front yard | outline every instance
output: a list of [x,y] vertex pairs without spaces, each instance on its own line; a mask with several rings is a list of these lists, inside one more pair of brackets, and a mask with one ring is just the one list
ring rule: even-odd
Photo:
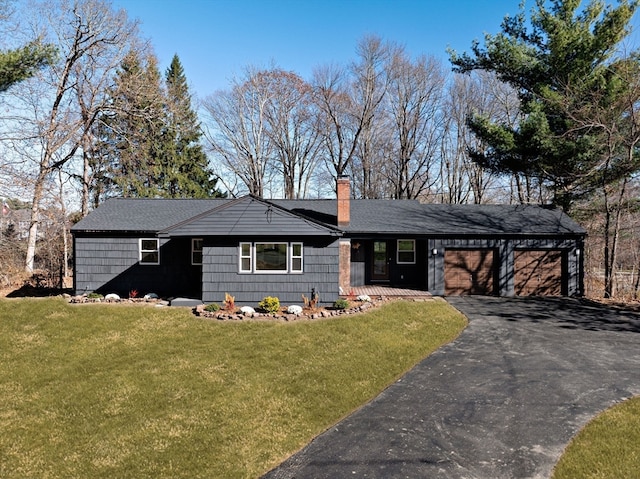
[[466,325],[465,319],[445,302],[393,302],[366,313],[316,321],[252,321],[224,322],[195,318],[189,309],[128,305],[70,305],[60,299],[0,299],[0,477],[5,479],[79,477],[104,478],[251,478],[260,476],[332,424],[366,402],[436,348],[454,339]]

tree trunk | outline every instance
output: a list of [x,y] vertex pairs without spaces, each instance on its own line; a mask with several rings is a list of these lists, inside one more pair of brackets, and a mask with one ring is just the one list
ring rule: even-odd
[[31,209],[31,215],[30,224],[27,242],[27,247],[25,265],[25,273],[33,274],[34,268],[37,236],[38,232],[40,212],[40,203],[42,199],[44,191],[44,186],[48,172],[48,170],[42,168],[35,182],[34,186],[33,201]]

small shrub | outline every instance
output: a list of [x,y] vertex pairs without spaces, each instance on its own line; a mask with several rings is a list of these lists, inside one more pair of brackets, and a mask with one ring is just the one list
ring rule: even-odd
[[268,296],[258,303],[258,306],[264,310],[269,313],[273,313],[277,312],[280,308],[280,303],[278,297],[272,297]]
[[204,310],[208,312],[216,312],[220,310],[222,308],[216,303],[210,303],[205,306]]
[[129,298],[133,299],[137,297],[138,297],[138,291],[136,289],[132,289],[129,293]]
[[103,299],[104,297],[102,294],[94,292],[92,292],[87,295],[87,298],[92,299]]
[[342,310],[347,309],[349,305],[349,301],[341,298],[342,299],[338,299],[334,302],[333,306],[335,309]]

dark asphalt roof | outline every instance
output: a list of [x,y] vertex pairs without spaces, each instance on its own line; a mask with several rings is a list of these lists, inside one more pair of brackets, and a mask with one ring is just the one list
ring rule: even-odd
[[[469,205],[421,204],[414,200],[357,200],[351,200],[350,225],[343,229],[349,234],[416,234],[436,236],[441,235],[506,235],[585,234],[585,230],[559,210],[532,205]],[[113,231],[117,232],[160,231],[213,209],[230,200],[226,199],[133,199],[116,198],[108,200],[73,227],[71,231]],[[334,226],[336,222],[337,200],[274,200],[270,201],[297,214]]]
[[[459,234],[472,235],[503,234],[586,234],[585,230],[568,216],[559,210],[535,205],[470,205],[422,204],[413,200],[374,200],[351,200],[350,225],[344,229],[349,233],[375,233],[449,235]],[[335,225],[337,204],[336,200],[275,200],[278,204],[297,212],[321,219],[329,217]]]
[[177,224],[214,208],[229,200],[223,199],[182,199],[112,198],[107,200],[96,209],[72,227],[72,231],[112,231],[116,232],[141,231],[156,232]]

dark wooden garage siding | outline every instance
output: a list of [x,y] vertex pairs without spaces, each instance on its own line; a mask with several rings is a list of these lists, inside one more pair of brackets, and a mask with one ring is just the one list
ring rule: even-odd
[[530,296],[534,295],[545,296],[559,296],[563,294],[562,288],[563,282],[563,252],[559,250],[515,250],[514,255],[515,283],[515,294],[521,296]]
[[493,249],[471,250],[461,250],[449,249],[445,251],[445,262],[444,266],[445,276],[445,295],[490,295],[495,293],[496,259]]

